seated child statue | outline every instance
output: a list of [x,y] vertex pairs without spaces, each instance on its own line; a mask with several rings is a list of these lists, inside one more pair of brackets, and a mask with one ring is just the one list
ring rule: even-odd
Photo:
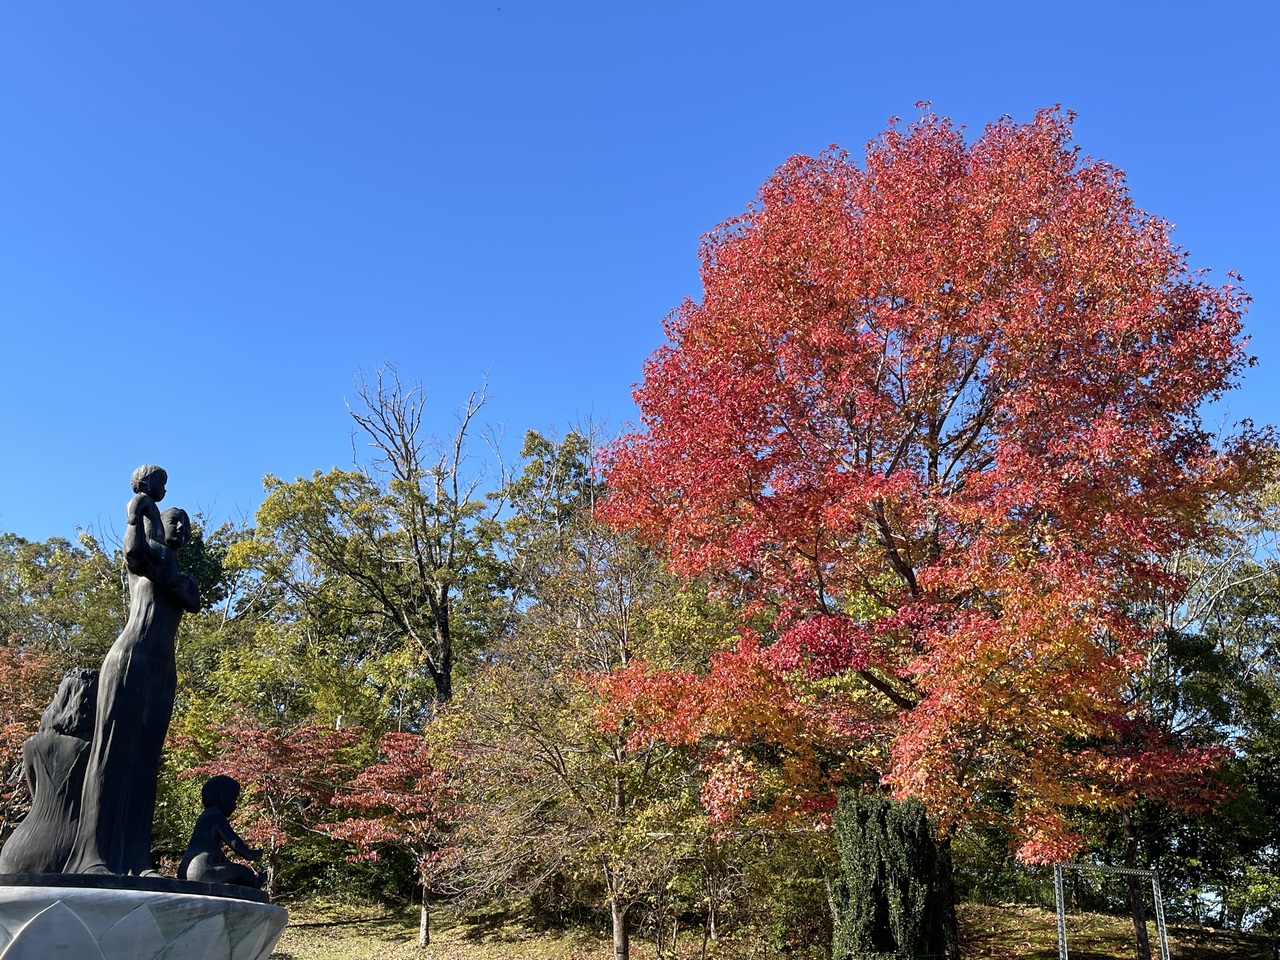
[[179,879],[209,883],[230,884],[260,888],[265,878],[265,874],[257,873],[246,866],[229,860],[222,851],[223,843],[244,859],[254,860],[261,856],[262,851],[250,849],[231,826],[228,818],[233,813],[240,794],[240,786],[236,780],[228,776],[214,776],[204,783],[201,793],[204,810],[197,819],[190,842],[178,868]]

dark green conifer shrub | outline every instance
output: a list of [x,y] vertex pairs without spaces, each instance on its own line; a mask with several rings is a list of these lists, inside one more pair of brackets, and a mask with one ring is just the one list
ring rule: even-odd
[[829,884],[833,923],[832,960],[919,960],[946,955],[944,891],[938,857],[923,805],[916,800],[894,801],[881,796],[844,793],[839,800],[834,823],[840,874]]

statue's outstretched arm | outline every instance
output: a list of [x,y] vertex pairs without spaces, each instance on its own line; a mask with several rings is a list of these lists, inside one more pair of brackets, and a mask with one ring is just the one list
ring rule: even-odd
[[226,817],[220,819],[216,825],[217,834],[234,852],[244,859],[253,860],[261,855],[261,851],[256,851],[249,847],[245,841],[241,838],[231,826]]

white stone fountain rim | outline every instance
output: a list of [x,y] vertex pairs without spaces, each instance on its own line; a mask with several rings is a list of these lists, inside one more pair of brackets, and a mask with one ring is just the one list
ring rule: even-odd
[[0,874],[0,887],[11,886],[52,887],[105,890],[137,891],[158,893],[209,896],[267,904],[272,902],[263,891],[248,887],[180,880],[162,877],[144,877],[86,874]]

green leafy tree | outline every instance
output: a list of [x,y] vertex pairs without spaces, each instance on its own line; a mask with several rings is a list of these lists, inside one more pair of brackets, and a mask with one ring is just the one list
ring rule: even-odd
[[[1280,888],[1280,792],[1277,788],[1276,759],[1280,754],[1280,610],[1280,484],[1274,483],[1220,503],[1214,517],[1214,536],[1175,557],[1170,570],[1187,584],[1182,596],[1163,610],[1164,630],[1155,636],[1146,669],[1132,694],[1163,733],[1186,742],[1219,745],[1231,752],[1221,775],[1225,802],[1209,815],[1187,815],[1158,802],[1141,802],[1108,838],[1127,863],[1158,861],[1175,903],[1195,918],[1235,927],[1274,923],[1280,918],[1265,908],[1265,891]],[[1204,916],[1205,902],[1217,904],[1216,916]]]
[[496,496],[504,500],[509,514],[503,524],[501,548],[509,570],[513,603],[518,606],[528,599],[541,572],[541,563],[564,547],[577,517],[592,510],[605,487],[595,475],[593,456],[599,444],[594,428],[588,424],[584,431],[573,430],[560,439],[531,430],[526,432],[520,454],[524,466]]
[[114,641],[125,621],[127,593],[124,582],[123,564],[118,551],[110,551],[89,531],[81,531],[74,542],[57,536],[46,541],[29,541],[10,533],[0,534],[0,641],[39,646],[56,653],[61,666],[96,664]]
[[267,477],[268,497],[258,512],[256,538],[240,547],[238,559],[258,566],[266,580],[282,586],[294,608],[289,618],[306,633],[321,624],[326,643],[351,642],[369,677],[393,686],[392,698],[401,704],[399,726],[420,724],[429,704],[419,700],[422,677],[429,679],[436,705],[450,700],[459,661],[475,655],[502,629],[499,622],[506,607],[504,569],[495,552],[501,504],[485,497],[485,483],[501,486],[486,464],[475,465],[469,450],[476,419],[485,402],[484,390],[473,393],[462,408],[454,434],[444,442],[423,436],[425,400],[421,387],[406,387],[391,370],[357,389],[362,405],[351,413],[372,455],[367,464],[355,470],[333,470],[290,482]]

